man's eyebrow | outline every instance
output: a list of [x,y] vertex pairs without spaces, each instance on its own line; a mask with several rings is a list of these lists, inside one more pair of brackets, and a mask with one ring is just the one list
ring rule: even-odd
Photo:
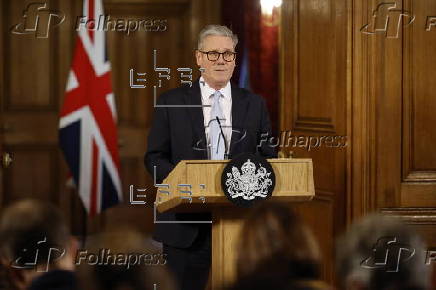
[[229,52],[234,53],[234,51],[232,50],[225,50],[222,52],[221,52],[218,50],[208,50],[205,52],[211,52],[224,53]]
[[[212,52],[221,52],[217,49],[213,49],[209,50],[207,50],[205,51]],[[222,52],[234,52],[234,51],[230,49],[226,49]]]

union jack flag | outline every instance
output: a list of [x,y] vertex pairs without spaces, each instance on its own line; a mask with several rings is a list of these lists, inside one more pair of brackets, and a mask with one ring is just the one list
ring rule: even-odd
[[[106,51],[105,31],[96,29],[88,25],[82,25],[79,30],[70,72],[68,78],[65,99],[60,115],[60,130],[59,134],[60,146],[64,154],[79,194],[88,213],[92,216],[122,201],[122,189],[119,171],[120,165],[117,144],[116,111],[111,83],[110,66]],[[104,13],[101,0],[84,0],[83,15],[89,20],[94,20]]]

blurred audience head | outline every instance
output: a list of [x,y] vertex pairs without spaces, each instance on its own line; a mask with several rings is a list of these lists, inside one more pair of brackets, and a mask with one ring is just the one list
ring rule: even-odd
[[56,207],[50,204],[34,200],[24,200],[15,203],[5,209],[0,218],[0,258],[10,284],[17,289],[27,289],[33,280],[45,273],[54,270],[65,270],[70,271],[74,270],[74,259],[76,242],[72,238],[61,213]]
[[319,263],[320,258],[318,245],[311,232],[293,212],[290,208],[282,205],[266,203],[262,203],[260,206],[254,209],[244,222],[238,243],[237,272],[239,277],[250,275],[252,273],[269,272],[273,269],[280,268],[285,270],[284,274],[289,278],[294,279],[304,278],[305,279],[318,279]]
[[237,281],[227,289],[234,290],[262,290],[266,289],[283,290],[331,290],[332,288],[318,278],[317,268],[313,262],[303,261],[292,261],[285,258],[276,257],[265,261],[252,272],[238,277]]
[[408,227],[396,219],[378,214],[371,214],[352,225],[348,232],[338,240],[336,252],[336,267],[338,280],[342,289],[357,290],[421,290],[428,289],[430,281],[430,269],[425,264],[425,246],[421,238]]
[[176,288],[172,278],[166,268],[166,258],[157,247],[151,244],[151,240],[147,240],[142,234],[132,229],[125,229],[104,232],[88,238],[88,242],[86,250],[79,250],[77,260],[79,277],[81,289],[88,290],[152,290],[156,289],[163,290],[172,290]]

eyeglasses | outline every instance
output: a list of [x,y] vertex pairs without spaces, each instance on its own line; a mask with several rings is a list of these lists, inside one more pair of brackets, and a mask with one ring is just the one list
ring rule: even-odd
[[200,52],[207,55],[207,59],[210,61],[217,61],[221,55],[224,60],[228,62],[234,61],[236,56],[236,52],[226,51],[222,53],[215,51],[209,51],[207,52],[199,50],[199,52]]

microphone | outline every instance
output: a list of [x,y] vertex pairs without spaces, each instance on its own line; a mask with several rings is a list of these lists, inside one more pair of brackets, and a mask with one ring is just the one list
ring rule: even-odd
[[225,153],[224,154],[224,159],[228,159],[228,148],[227,141],[223,132],[223,130],[219,119],[217,115],[216,118],[216,119],[218,123],[220,130],[224,140]]

